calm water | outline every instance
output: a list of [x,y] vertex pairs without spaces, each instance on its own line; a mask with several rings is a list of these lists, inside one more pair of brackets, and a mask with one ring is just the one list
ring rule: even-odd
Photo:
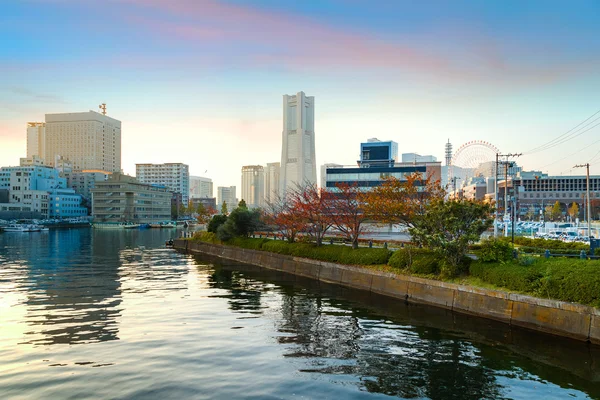
[[107,231],[76,229],[42,233],[0,233],[0,399],[123,398],[227,398],[405,398],[460,399],[501,398],[529,399],[600,398],[600,350],[596,347],[519,330],[510,330],[504,325],[335,287],[234,263],[185,255],[163,247],[174,231],[158,230],[134,231]]

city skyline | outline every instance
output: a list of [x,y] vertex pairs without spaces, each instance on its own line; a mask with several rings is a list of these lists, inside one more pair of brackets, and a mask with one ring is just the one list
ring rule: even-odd
[[[0,62],[0,165],[18,165],[19,158],[26,155],[27,122],[44,121],[44,114],[84,112],[106,101],[108,116],[122,121],[122,166],[125,172],[134,176],[136,162],[179,162],[189,164],[191,174],[212,177],[215,186],[241,186],[239,171],[242,165],[266,164],[280,158],[282,130],[281,95],[303,91],[318,99],[315,118],[317,168],[325,163],[356,164],[358,144],[371,137],[399,142],[399,153],[433,154],[441,161],[448,137],[456,148],[469,140],[489,140],[503,152],[526,152],[567,132],[598,110],[600,86],[600,36],[593,17],[600,12],[600,3],[584,2],[569,6],[546,2],[482,4],[465,2],[434,6],[403,2],[307,2],[291,4],[268,1],[243,2],[119,1],[108,4],[61,1],[13,3],[4,7]],[[583,173],[572,166],[592,160],[590,174],[600,174],[599,126],[559,146],[518,159],[524,170],[541,170],[552,175]],[[116,19],[120,28],[102,32],[96,17]],[[58,15],[77,23],[55,24]]]

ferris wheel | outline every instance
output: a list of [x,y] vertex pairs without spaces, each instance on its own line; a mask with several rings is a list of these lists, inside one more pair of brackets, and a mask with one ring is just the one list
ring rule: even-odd
[[449,181],[457,177],[461,179],[465,182],[467,178],[475,176],[480,174],[484,176],[491,176],[495,168],[493,164],[495,160],[496,154],[500,153],[499,149],[490,143],[485,141],[475,140],[466,143],[459,147],[452,157],[450,165],[448,169],[448,177]]

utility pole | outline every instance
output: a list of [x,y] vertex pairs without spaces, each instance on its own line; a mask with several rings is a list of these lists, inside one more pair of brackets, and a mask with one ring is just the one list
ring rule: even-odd
[[573,168],[587,167],[586,168],[586,190],[587,203],[586,205],[587,213],[586,220],[587,218],[588,238],[590,238],[590,243],[591,241],[591,211],[590,192],[590,188],[589,169],[590,163],[585,163],[587,164],[579,164],[574,166]]
[[[504,164],[505,168],[504,195],[504,217],[508,216],[507,215],[508,187],[508,176],[509,158],[515,158],[520,157],[523,153],[514,153],[502,154],[496,153],[496,160],[495,183],[495,191],[496,213],[496,219],[494,225],[494,236],[497,237],[497,221],[499,213],[498,212],[498,190],[499,186],[497,182],[498,178],[498,170],[499,158],[503,157],[507,159],[504,161],[500,161],[501,164]],[[507,234],[507,225],[505,231],[505,237]],[[510,163],[511,165],[514,163]]]
[[496,238],[498,235],[497,229],[498,211],[498,163],[499,153],[496,153],[495,168],[495,175],[494,184],[495,194],[494,192],[495,197],[494,199],[496,208],[494,222],[494,237]]

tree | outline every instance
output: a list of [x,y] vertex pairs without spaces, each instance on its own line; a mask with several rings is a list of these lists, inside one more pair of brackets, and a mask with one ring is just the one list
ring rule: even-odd
[[187,209],[183,203],[179,205],[178,210],[178,217],[181,217],[185,215],[187,210]]
[[244,199],[241,199],[238,204],[238,208],[246,209],[247,210],[248,208],[246,203]]
[[195,209],[193,205],[193,202],[190,200],[188,203],[186,210],[186,214],[192,216],[190,215],[194,214],[196,210]]
[[231,212],[227,218],[226,222],[217,229],[218,238],[224,241],[228,240],[234,237],[247,237],[255,231],[260,226],[260,214],[258,210],[249,210],[244,208],[238,207]]
[[572,220],[578,218],[579,214],[579,207],[577,203],[575,202],[573,202],[571,206],[568,210],[569,215],[570,215]]
[[323,238],[328,229],[332,226],[332,221],[330,215],[329,192],[323,189],[319,189],[314,183],[306,183],[304,186],[298,185],[289,193],[290,205],[304,223],[307,233],[314,239],[317,246],[322,245]]
[[532,221],[535,219],[535,209],[533,205],[530,205],[526,214],[525,213],[525,218],[526,216],[527,220]]
[[275,200],[267,203],[265,210],[265,222],[270,225],[271,225],[278,231],[290,242],[294,242],[298,233],[304,229],[305,224],[300,215],[291,207],[289,202],[286,201],[286,197],[277,196]]
[[411,222],[412,226],[409,230],[412,240],[417,244],[430,248],[443,256],[446,262],[442,266],[441,270],[444,275],[451,276],[456,275],[466,254],[469,244],[478,241],[482,233],[491,227],[493,223],[492,214],[494,210],[492,205],[479,201],[472,201],[461,199],[446,200],[442,199],[435,199],[427,204],[425,212],[415,215]]
[[556,220],[560,218],[562,215],[562,210],[559,201],[556,201],[552,207],[551,212],[551,214],[552,220]]
[[228,210],[226,201],[223,201],[221,208],[221,214],[226,215],[228,215],[229,211],[228,213]]
[[196,209],[197,219],[200,224],[204,224],[208,223],[211,219],[213,215],[217,214],[217,212],[213,207],[209,206],[210,207],[206,207],[201,203],[199,203],[197,208]]
[[227,220],[228,216],[221,214],[215,214],[210,220],[208,224],[207,229],[208,232],[217,233],[219,227],[223,225]]
[[383,183],[364,195],[364,212],[369,215],[375,220],[379,222],[392,224],[410,227],[414,218],[426,212],[427,207],[430,203],[444,198],[446,194],[445,190],[441,187],[439,180],[433,180],[431,175],[424,178],[422,174],[418,173],[414,173],[406,177],[406,180],[400,180],[394,177],[386,178]]
[[353,248],[358,248],[358,241],[361,235],[364,231],[364,223],[370,217],[364,212],[365,204],[365,196],[361,191],[357,184],[339,183],[336,185],[337,191],[330,193],[330,213],[333,224],[338,230],[346,235],[351,240]]

